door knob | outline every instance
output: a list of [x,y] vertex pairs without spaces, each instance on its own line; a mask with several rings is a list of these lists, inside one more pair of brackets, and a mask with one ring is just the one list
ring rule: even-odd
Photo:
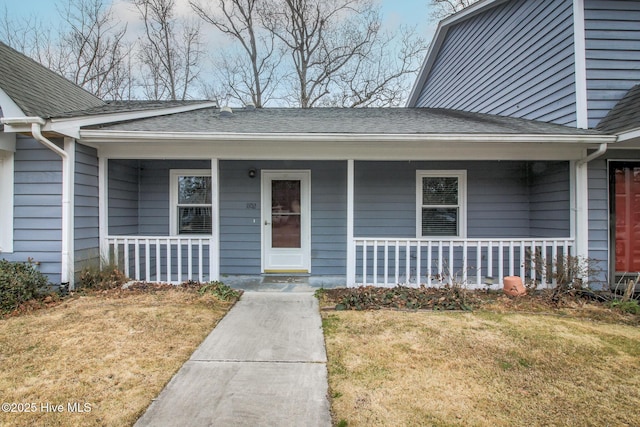
[[265,220],[264,225],[267,226],[265,225],[270,225],[271,223],[269,221]]

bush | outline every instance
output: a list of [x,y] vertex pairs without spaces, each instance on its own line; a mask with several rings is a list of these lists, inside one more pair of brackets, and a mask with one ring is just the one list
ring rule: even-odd
[[120,271],[116,265],[111,264],[101,268],[97,267],[87,267],[82,270],[79,277],[79,288],[103,290],[118,288],[122,286],[130,280],[128,278],[124,273]]
[[36,269],[33,261],[15,263],[4,260],[0,260],[0,311],[7,312],[15,309],[25,302],[42,296],[44,291],[48,288],[49,283],[47,277]]
[[211,294],[223,301],[237,300],[243,292],[234,289],[223,283],[218,281],[212,281],[201,286],[198,291],[201,296],[207,293]]

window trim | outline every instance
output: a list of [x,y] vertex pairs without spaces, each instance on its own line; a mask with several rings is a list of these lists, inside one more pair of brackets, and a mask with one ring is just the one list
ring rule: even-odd
[[0,253],[13,253],[13,227],[14,195],[14,153],[11,151],[0,150],[0,204],[3,208],[0,211]]
[[[179,184],[178,177],[183,176],[207,176],[211,177],[212,173],[211,169],[170,169],[170,204],[169,209],[170,231],[170,236],[185,236],[189,237],[208,236],[214,236],[214,231],[213,228],[210,234],[179,234],[178,231],[177,217],[178,187]],[[212,199],[211,208],[213,213],[214,204],[213,199],[215,196],[213,189],[214,183],[212,178]],[[211,227],[215,226],[214,222]]]
[[[467,170],[416,170],[416,238],[442,239],[453,238],[466,238],[467,234]],[[422,210],[423,206],[422,202],[423,180],[426,177],[453,177],[458,178],[458,207],[459,211],[458,226],[458,235],[454,236],[450,236],[438,235],[439,236],[422,235]]]

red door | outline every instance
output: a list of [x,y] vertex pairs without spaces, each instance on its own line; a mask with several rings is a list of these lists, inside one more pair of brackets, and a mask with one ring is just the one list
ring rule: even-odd
[[615,180],[615,266],[616,273],[635,272],[640,272],[640,166],[614,166]]

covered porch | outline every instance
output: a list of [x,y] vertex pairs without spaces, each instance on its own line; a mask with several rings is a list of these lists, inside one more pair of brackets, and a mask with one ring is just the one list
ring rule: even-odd
[[[106,159],[101,163],[105,173],[101,193],[104,197],[102,229],[107,231],[101,241],[102,260],[116,265],[133,280],[152,282],[169,282],[252,279],[264,284],[287,275],[294,280],[322,286],[326,284],[390,286],[436,286],[457,283],[473,288],[502,284],[503,277],[518,275],[543,287],[553,283],[564,258],[578,254],[574,234],[575,191],[571,188],[576,162],[548,160],[420,161],[322,160],[272,160]],[[265,262],[265,247],[274,237],[265,230],[272,225],[275,206],[267,201],[264,191],[265,174],[272,171],[307,172],[310,180],[307,209],[303,206],[296,231],[302,247],[308,239],[308,267],[301,269],[269,269]],[[210,193],[206,215],[209,227],[205,233],[192,232],[180,233],[170,211],[181,209],[172,199],[172,177],[176,171],[213,178],[205,186]],[[454,193],[439,196],[459,198],[455,205],[423,205],[422,192],[439,190],[424,186],[453,182]],[[282,219],[283,211],[278,207],[277,217]],[[309,235],[304,237],[306,223]]]

